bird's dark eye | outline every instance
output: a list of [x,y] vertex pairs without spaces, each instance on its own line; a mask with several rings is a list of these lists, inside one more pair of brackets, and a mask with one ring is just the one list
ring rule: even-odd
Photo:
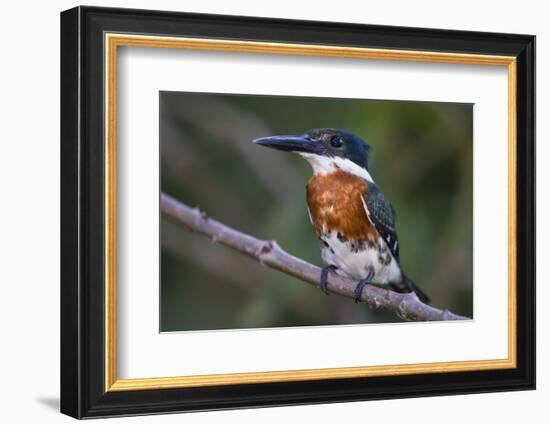
[[341,147],[343,144],[342,138],[337,136],[337,137],[332,138],[330,143],[332,147],[337,148]]

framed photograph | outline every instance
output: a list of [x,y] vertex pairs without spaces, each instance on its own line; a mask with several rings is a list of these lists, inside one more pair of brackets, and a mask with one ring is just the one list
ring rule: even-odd
[[79,418],[531,389],[535,387],[535,233],[534,130],[535,36],[119,9],[79,7],[61,13],[61,255],[61,412]]

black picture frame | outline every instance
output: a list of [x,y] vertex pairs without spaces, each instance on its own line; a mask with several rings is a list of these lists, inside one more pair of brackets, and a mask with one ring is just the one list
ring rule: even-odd
[[[304,404],[535,389],[535,37],[530,35],[505,34],[305,21],[108,8],[77,7],[61,13],[61,386],[61,412],[76,418],[83,418],[267,406]],[[104,179],[105,173],[103,136],[104,132],[104,36],[105,32],[130,33],[291,43],[514,56],[517,60],[517,274],[517,367],[512,369],[357,378],[112,392],[105,391],[104,292]]]

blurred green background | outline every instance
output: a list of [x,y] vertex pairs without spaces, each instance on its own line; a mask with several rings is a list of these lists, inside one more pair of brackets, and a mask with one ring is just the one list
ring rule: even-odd
[[[473,303],[472,270],[472,188],[472,105],[464,104],[216,94],[160,92],[161,190],[191,206],[197,206],[219,221],[260,238],[277,240],[284,250],[309,262],[322,266],[318,241],[309,220],[305,198],[305,187],[312,173],[309,164],[297,155],[269,150],[252,144],[253,138],[278,134],[300,134],[311,128],[328,127],[345,129],[358,135],[373,147],[369,163],[371,175],[397,210],[397,225],[403,270],[431,297],[434,306],[472,317]],[[265,267],[245,256],[190,232],[163,216],[161,222],[161,331],[170,331],[397,322],[401,320],[391,313],[373,309],[336,295],[327,296],[309,284]]]

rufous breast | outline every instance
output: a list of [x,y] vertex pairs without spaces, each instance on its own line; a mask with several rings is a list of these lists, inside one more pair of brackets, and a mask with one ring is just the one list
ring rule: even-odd
[[319,238],[325,233],[339,232],[344,238],[360,241],[376,241],[378,236],[374,227],[368,218],[365,210],[362,198],[368,191],[368,182],[362,178],[341,170],[328,174],[316,174],[309,181],[307,187],[307,201],[312,222]]

